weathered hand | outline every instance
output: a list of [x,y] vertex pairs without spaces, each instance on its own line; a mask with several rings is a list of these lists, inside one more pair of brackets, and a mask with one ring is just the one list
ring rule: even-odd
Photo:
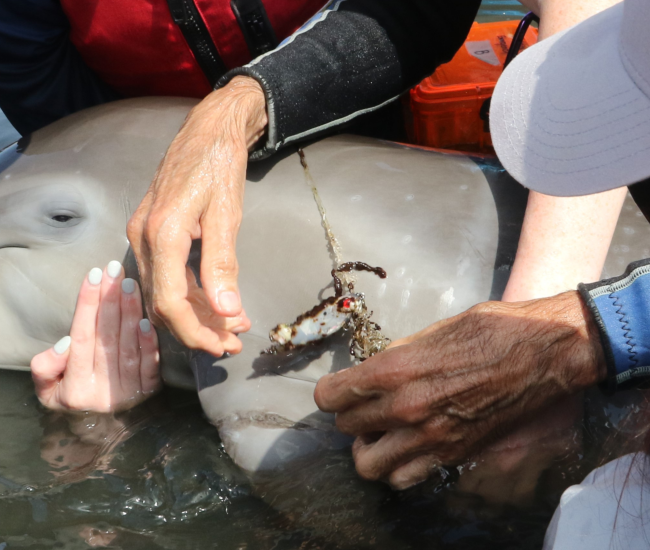
[[343,433],[357,436],[352,450],[359,475],[368,479],[387,479],[394,488],[405,488],[425,479],[439,465],[463,463],[490,441],[552,402],[594,384],[605,377],[605,364],[596,329],[577,292],[569,292],[554,297],[527,302],[481,304],[455,317],[439,322],[412,336],[396,342],[393,347],[357,366],[320,379],[315,392],[316,403],[324,411],[337,413],[337,425]]
[[31,368],[38,398],[44,406],[52,409],[82,411],[109,412],[128,409],[143,401],[161,388],[158,343],[155,331],[149,322],[142,319],[142,304],[137,282],[132,279],[125,279],[121,263],[114,261],[103,271],[95,267],[84,280],[79,295],[70,333],[51,348],[32,358]]
[[[242,309],[237,282],[236,238],[241,220],[248,150],[262,135],[267,122],[264,94],[258,84],[250,78],[237,77],[227,86],[210,94],[190,112],[185,123],[170,146],[145,197],[129,223],[127,233],[137,260],[147,307],[154,324],[163,321],[179,340],[189,347],[206,351],[216,356],[241,351],[241,343],[235,334],[250,329],[250,322]],[[202,239],[201,280],[203,289],[199,288],[186,266],[192,240]]]

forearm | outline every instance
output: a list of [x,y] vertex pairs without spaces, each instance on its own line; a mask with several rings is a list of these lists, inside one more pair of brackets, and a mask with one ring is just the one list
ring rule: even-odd
[[394,99],[437,67],[451,58],[463,42],[476,14],[480,2],[473,0],[454,2],[423,0],[349,0],[332,4],[333,8],[303,32],[298,32],[285,45],[244,67],[230,72],[220,81],[222,86],[236,75],[246,75],[258,80],[265,92],[269,119],[266,143],[254,158],[263,157],[291,142],[326,131],[359,115],[373,110]]
[[508,284],[503,297],[504,301],[528,300],[552,295],[574,288],[580,283],[590,283],[599,279],[626,193],[626,187],[590,196],[565,198],[553,197],[534,192],[530,193],[516,257]]

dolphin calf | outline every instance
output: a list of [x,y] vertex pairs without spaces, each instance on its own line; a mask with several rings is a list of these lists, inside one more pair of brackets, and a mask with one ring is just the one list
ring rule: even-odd
[[[368,308],[386,336],[396,340],[488,299],[498,299],[506,284],[515,252],[527,196],[494,159],[447,153],[353,136],[336,136],[304,147],[305,157],[334,234],[340,244],[343,261],[361,261],[386,270],[385,280],[364,272],[356,274],[355,291],[363,293]],[[80,284],[89,269],[122,258],[128,276],[138,277],[125,233],[126,223],[145,193],[166,150],[195,100],[170,98],[139,98],[103,105],[67,117],[2,150],[0,158],[0,368],[28,370],[30,359],[68,333]],[[253,328],[240,336],[245,346],[241,354],[219,359],[181,347],[168,332],[160,331],[163,377],[168,384],[198,391],[206,416],[216,425],[228,454],[248,473],[268,472],[326,449],[348,445],[350,440],[336,431],[332,416],[318,411],[312,394],[320,376],[352,365],[349,331],[341,331],[317,343],[276,354],[260,354],[269,347],[269,331],[280,323],[289,323],[333,293],[332,269],[334,265],[322,221],[296,150],[286,150],[272,159],[248,166],[243,221],[237,242],[241,294]],[[648,225],[628,198],[607,261],[605,275],[618,274],[629,261],[650,255],[637,235],[648,233]],[[198,269],[200,255],[193,250],[189,265]]]

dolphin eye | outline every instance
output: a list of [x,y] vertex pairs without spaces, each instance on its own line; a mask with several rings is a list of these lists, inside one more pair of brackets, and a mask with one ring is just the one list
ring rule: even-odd
[[73,217],[69,215],[66,215],[62,214],[60,215],[56,215],[51,218],[53,220],[60,223],[64,223],[70,221]]

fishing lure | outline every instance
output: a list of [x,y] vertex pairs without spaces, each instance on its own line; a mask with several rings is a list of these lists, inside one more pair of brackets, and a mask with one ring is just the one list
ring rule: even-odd
[[343,285],[337,273],[356,271],[367,271],[375,274],[382,279],[386,277],[386,271],[379,267],[373,267],[362,262],[347,262],[332,270],[335,294],[300,316],[292,324],[280,324],[270,331],[269,336],[273,346],[264,352],[274,354],[281,350],[286,351],[305,346],[319,341],[343,329],[352,329],[351,355],[362,361],[386,348],[391,340],[381,334],[381,327],[370,319],[372,312],[368,312],[363,293],[355,293],[353,283],[347,283],[347,292],[343,292]]

